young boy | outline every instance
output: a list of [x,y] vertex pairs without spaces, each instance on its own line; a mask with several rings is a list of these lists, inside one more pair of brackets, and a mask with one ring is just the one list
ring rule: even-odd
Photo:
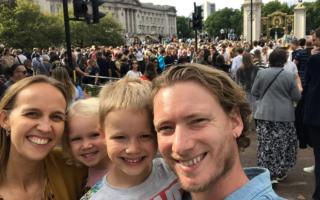
[[169,168],[161,158],[154,159],[157,149],[157,145],[156,134],[152,124],[153,122],[150,97],[151,87],[148,82],[138,79],[125,78],[116,82],[106,85],[100,93],[100,104],[99,113],[101,130],[105,135],[108,155],[112,163],[112,165],[105,177],[92,188],[82,199],[98,200],[106,199],[129,200],[135,199],[140,200],[157,199],[155,200],[174,199],[176,200],[181,199],[181,189],[176,176]]

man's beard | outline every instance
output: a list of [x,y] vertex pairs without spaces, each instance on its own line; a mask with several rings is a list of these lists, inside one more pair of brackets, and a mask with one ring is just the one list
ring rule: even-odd
[[[196,193],[204,192],[215,186],[220,180],[224,178],[226,174],[228,174],[234,165],[235,161],[235,154],[231,153],[231,155],[228,155],[226,160],[224,161],[224,165],[222,166],[223,170],[217,174],[212,174],[212,175],[208,180],[207,182],[203,183],[200,185],[191,186],[187,186],[183,185],[184,184],[180,182],[181,185],[183,189],[189,192]],[[222,167],[220,166],[218,165],[218,167]]]

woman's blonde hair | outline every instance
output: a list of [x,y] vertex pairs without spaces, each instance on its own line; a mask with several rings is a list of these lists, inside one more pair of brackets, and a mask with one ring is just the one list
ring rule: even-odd
[[[63,85],[59,82],[53,79],[46,76],[40,75],[36,75],[38,76],[28,77],[23,79],[12,85],[5,93],[1,100],[0,105],[0,112],[2,112],[6,111],[10,114],[10,111],[14,109],[16,100],[18,94],[26,88],[33,84],[40,83],[44,83],[52,86],[58,89],[63,95],[66,101],[66,103],[68,103],[67,98],[67,94],[65,90]],[[0,186],[5,177],[7,164],[9,158],[9,154],[11,143],[10,136],[7,135],[7,130],[1,127],[0,130]]]

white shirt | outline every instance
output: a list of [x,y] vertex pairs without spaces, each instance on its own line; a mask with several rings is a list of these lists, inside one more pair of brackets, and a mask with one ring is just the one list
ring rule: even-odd
[[242,63],[242,55],[240,54],[238,55],[233,59],[231,68],[230,70],[232,77],[235,77],[237,71],[240,67]]

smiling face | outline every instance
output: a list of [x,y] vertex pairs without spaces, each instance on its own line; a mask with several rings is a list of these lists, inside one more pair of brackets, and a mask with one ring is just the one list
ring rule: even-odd
[[97,127],[98,123],[98,116],[84,116],[79,114],[75,114],[70,118],[68,119],[69,141],[71,151],[74,158],[85,165],[89,167],[96,167],[101,169],[105,169],[107,164],[109,160],[106,151],[106,146],[104,138],[104,135],[99,132]]
[[50,151],[55,146],[62,135],[64,128],[65,117],[66,101],[62,93],[56,88],[46,83],[35,83],[20,91],[17,95],[15,104],[13,109],[7,112],[6,117],[1,117],[1,126],[11,131],[10,137],[11,137],[10,157],[21,157],[28,160],[38,161],[44,159]]
[[156,140],[155,135],[151,128],[149,116],[145,110],[116,110],[109,113],[105,119],[104,124],[104,129],[108,154],[114,166],[109,172],[116,179],[120,179],[127,181],[135,182],[137,184],[143,182],[150,174],[152,167],[152,161],[157,150]]
[[243,125],[239,114],[226,114],[217,99],[206,89],[199,84],[191,81],[176,82],[171,86],[165,87],[159,90],[154,98],[154,122],[158,138],[159,151],[177,175],[183,188],[188,191],[195,192],[202,192],[208,190],[221,180],[221,178],[229,172],[234,164],[237,153],[237,146],[236,139],[242,131]]

